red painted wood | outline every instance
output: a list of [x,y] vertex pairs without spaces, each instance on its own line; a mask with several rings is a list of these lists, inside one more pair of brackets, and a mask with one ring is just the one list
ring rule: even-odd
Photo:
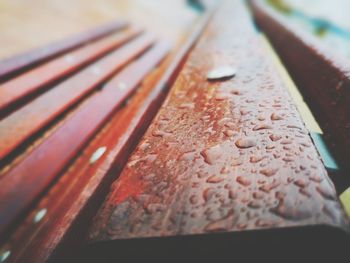
[[[303,94],[325,133],[328,142],[341,164],[350,171],[350,163],[349,163],[350,149],[350,78],[349,74],[350,70],[349,61],[322,44],[321,41],[310,35],[305,34],[302,30],[289,24],[283,17],[279,15],[272,9],[261,2],[253,1],[253,9],[257,22],[266,33],[279,54],[294,80]],[[349,183],[341,182],[342,188],[348,187]],[[343,182],[345,179],[338,178],[334,178]],[[303,67],[299,66],[302,60]]]
[[75,71],[81,67],[97,59],[108,52],[122,45],[140,33],[140,30],[134,28],[125,32],[118,33],[94,42],[72,51],[65,54],[40,66],[26,72],[17,77],[6,82],[0,85],[0,112],[7,109],[14,104],[28,95],[31,95],[47,85],[60,78]]
[[[30,259],[31,262],[42,262],[56,258],[58,262],[64,261],[60,256],[69,254],[79,246],[84,238],[77,239],[76,236],[81,236],[85,229],[96,210],[96,204],[102,201],[106,193],[106,187],[112,179],[110,171],[120,170],[123,166],[134,147],[158,109],[164,97],[167,90],[177,75],[189,51],[197,40],[208,20],[209,15],[205,14],[195,27],[191,28],[186,40],[180,44],[162,65],[145,80],[140,88],[124,108],[120,109],[116,115],[108,122],[108,128],[103,130],[88,146],[73,165],[58,181],[19,228],[6,245],[12,250],[11,259],[12,263]],[[107,152],[93,165],[89,164],[90,156],[101,146],[107,146]],[[41,208],[47,208],[47,214],[40,222],[33,224],[33,217]]]
[[[169,50],[169,45],[163,42],[161,42],[154,47],[139,59],[126,68],[104,86],[102,90],[95,95],[70,118],[48,138],[36,148],[21,162],[8,172],[0,182],[4,188],[0,193],[0,198],[2,202],[0,209],[1,218],[0,225],[0,235],[2,235],[5,228],[16,220],[21,213],[28,208],[33,201],[50,183],[67,164],[79,151],[106,120],[110,115],[131,93],[148,73],[159,63]],[[120,86],[124,84],[127,86]]]
[[109,77],[147,49],[154,41],[154,36],[150,34],[146,34],[129,43],[124,47],[117,50],[71,77],[37,98],[31,102],[13,113],[0,122],[0,159],[3,158],[17,147],[23,142],[42,128],[89,92],[95,88]]
[[[190,241],[203,239],[207,245],[225,246],[227,254],[232,251],[232,247],[214,243],[218,236],[211,233],[220,232],[236,238],[233,248],[244,248],[246,252],[261,245],[265,249],[270,249],[269,244],[253,243],[264,231],[257,231],[250,235],[253,230],[272,229],[288,229],[307,226],[325,226],[329,231],[348,228],[348,221],[337,199],[337,195],[310,137],[283,82],[267,54],[255,29],[244,1],[225,1],[189,57],[165,102],[125,166],[121,174],[111,187],[110,193],[94,220],[90,233],[91,246],[84,251],[90,260],[115,260],[119,257],[126,262],[131,259],[151,260],[159,255],[173,255],[186,260],[188,254],[170,253],[175,251],[181,253],[181,248],[186,249],[186,244],[195,247]],[[207,73],[219,66],[230,66],[237,69],[236,77],[223,81],[207,81]],[[194,257],[200,253],[205,254],[206,248],[198,245],[196,251],[186,250]],[[299,245],[300,237],[296,240],[288,240],[288,244]],[[238,237],[242,233],[247,233],[241,241]],[[324,241],[314,238],[315,244]],[[220,255],[211,255],[213,259]]]
[[17,55],[4,60],[0,61],[0,80],[5,79],[11,76],[39,63],[77,47],[100,38],[110,34],[126,27],[127,23],[122,21],[118,21],[105,25],[101,26],[83,33],[70,37],[59,42],[53,43],[46,46],[35,49],[28,52]]

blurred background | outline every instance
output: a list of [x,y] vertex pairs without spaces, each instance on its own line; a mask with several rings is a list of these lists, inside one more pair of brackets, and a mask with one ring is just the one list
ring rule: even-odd
[[153,31],[172,40],[176,40],[180,37],[182,32],[191,25],[198,15],[198,12],[187,4],[186,0],[0,0],[0,59],[6,58],[21,52],[34,48],[42,46],[46,44],[89,29],[96,26],[107,23],[116,19],[125,19],[139,25],[149,28]]
[[350,0],[267,0],[260,0],[262,1],[266,1],[273,7],[286,17],[288,21],[308,33],[315,36],[323,42],[335,52],[350,58]]
[[[0,60],[11,56],[46,44],[119,18],[128,20],[152,29],[152,31],[176,41],[184,30],[195,20],[199,13],[188,4],[192,1],[179,0],[58,0],[0,0]],[[345,55],[350,57],[350,0],[260,0],[267,2],[282,13],[293,23],[303,28],[310,33],[316,35],[333,48]]]

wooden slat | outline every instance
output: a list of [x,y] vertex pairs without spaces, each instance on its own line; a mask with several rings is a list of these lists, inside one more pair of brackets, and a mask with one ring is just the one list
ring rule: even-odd
[[[260,27],[265,31],[290,73],[318,120],[325,134],[326,139],[342,166],[349,171],[350,165],[348,161],[350,154],[350,76],[349,60],[342,57],[334,51],[323,45],[322,42],[311,35],[308,35],[299,28],[290,24],[282,17],[275,12],[269,7],[258,1],[253,1],[252,5],[256,20]],[[349,178],[334,178],[344,185],[339,187],[347,187],[350,183]]]
[[[345,228],[348,223],[336,197],[336,193],[309,135],[284,84],[276,72],[271,61],[267,56],[243,1],[226,1],[217,13],[189,58],[171,90],[169,95],[119,177],[113,185],[109,195],[94,221],[90,234],[91,246],[85,250],[85,256],[91,260],[113,260],[120,259],[130,263],[132,259],[152,260],[160,255],[170,255],[185,260],[190,252],[193,259],[200,253],[205,256],[207,248],[224,246],[228,255],[234,249],[243,248],[247,251],[260,247],[269,250],[269,243],[253,243],[262,231],[249,235],[253,230],[272,229],[285,229],[306,226],[330,226],[325,231],[332,231],[333,227]],[[230,66],[237,69],[236,76],[230,80],[216,81],[207,81],[207,73],[218,66]],[[217,243],[217,235],[209,235],[214,232],[221,232],[233,237],[241,233],[249,233],[229,246],[224,243]],[[201,238],[191,237],[201,233],[207,247],[192,243]],[[299,248],[302,235],[290,240],[284,244],[293,244]],[[318,244],[316,236],[307,238],[315,241],[314,245]],[[213,260],[218,257],[222,259],[221,255],[211,255]],[[192,251],[186,245],[196,248]],[[273,254],[280,252],[274,249]],[[180,248],[185,249],[183,255]]]
[[41,62],[49,59],[55,56],[94,40],[98,39],[109,34],[126,27],[127,23],[122,21],[118,21],[97,28],[66,39],[62,41],[55,43],[21,54],[15,56],[4,60],[0,62],[0,80],[7,78],[15,74]]
[[[186,37],[156,72],[155,72],[144,81],[142,86],[126,105],[108,122],[108,126],[92,141],[68,171],[58,181],[14,234],[5,245],[11,252],[10,262],[18,262],[30,259],[31,262],[44,262],[55,257],[59,263],[67,260],[61,259],[62,255],[70,255],[82,242],[84,238],[77,239],[76,236],[82,236],[76,232],[84,233],[97,208],[97,204],[102,201],[106,194],[106,187],[112,179],[110,171],[121,170],[130,153],[156,113],[163,99],[168,88],[173,82],[187,55],[202,31],[210,16],[210,12],[202,16],[196,26],[192,28]],[[108,149],[103,156],[91,166],[89,159],[98,148],[104,146]],[[48,212],[39,222],[32,223],[38,212],[44,209]]]
[[24,100],[26,96],[33,94],[52,82],[73,72],[82,66],[97,59],[108,52],[122,45],[140,33],[140,30],[134,28],[122,33],[118,33],[67,53],[62,56],[57,58],[42,65],[26,72],[19,76],[11,80],[0,85],[0,112],[5,110],[20,100]]
[[154,36],[151,34],[147,34],[140,37],[123,47],[115,51],[104,58],[83,70],[73,76],[37,98],[31,102],[13,113],[0,122],[0,159],[3,158],[17,147],[23,142],[43,127],[89,92],[95,88],[114,73],[143,52],[154,42]]
[[[150,71],[156,66],[169,50],[169,45],[163,42],[161,42],[144,55],[143,57],[129,66],[115,77],[99,92],[81,108],[49,137],[32,152],[21,162],[12,169],[0,183],[5,189],[0,193],[0,197],[3,203],[0,208],[0,213],[3,215],[0,224],[0,236],[8,225],[16,221],[18,217],[49,184],[79,151],[111,114],[120,104],[137,86],[147,74]],[[29,173],[26,171],[34,171]]]

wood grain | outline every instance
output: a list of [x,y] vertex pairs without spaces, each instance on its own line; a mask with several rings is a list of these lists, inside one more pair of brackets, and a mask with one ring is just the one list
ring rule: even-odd
[[[113,184],[109,195],[95,219],[90,233],[91,245],[84,253],[94,258],[106,259],[126,256],[126,259],[159,259],[158,255],[169,255],[184,259],[190,250],[186,245],[197,248],[191,258],[207,255],[200,243],[191,243],[198,234],[202,234],[203,244],[225,247],[227,254],[231,251],[224,243],[217,243],[219,236],[213,233],[225,233],[233,239],[237,237],[234,245],[249,251],[254,239],[266,233],[263,229],[285,232],[292,227],[323,226],[346,228],[348,223],[326,171],[307,131],[286,88],[274,68],[261,43],[246,6],[240,1],[227,1],[216,14],[189,58],[172,88],[168,97],[117,180]],[[218,66],[230,66],[237,69],[236,77],[223,81],[207,81],[207,73]],[[297,246],[301,236],[285,243],[287,249],[291,243]],[[268,242],[260,247],[268,249]],[[132,253],[133,249],[137,249],[138,253]],[[307,236],[308,241],[314,237]]]
[[37,93],[43,88],[49,84],[74,72],[83,66],[96,60],[116,48],[117,48],[138,35],[141,31],[134,28],[126,32],[113,35],[80,48],[65,54],[42,65],[28,71],[13,79],[4,83],[0,84],[0,112],[6,110],[21,100],[25,100],[27,96]]
[[51,89],[31,102],[13,113],[0,122],[0,159],[3,158],[27,139],[53,120],[59,115],[76,103],[86,95],[110,77],[128,63],[141,54],[155,41],[155,35],[148,33],[133,41],[127,45],[115,51],[88,67],[79,72]]

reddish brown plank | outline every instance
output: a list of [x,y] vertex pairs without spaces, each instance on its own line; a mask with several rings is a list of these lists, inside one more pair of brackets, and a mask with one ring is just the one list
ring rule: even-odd
[[[179,45],[157,71],[147,78],[138,92],[131,98],[130,102],[113,117],[106,128],[92,141],[69,170],[60,179],[43,199],[10,239],[5,243],[5,247],[11,251],[10,261],[17,262],[30,259],[31,262],[42,262],[56,258],[58,262],[65,261],[61,257],[70,253],[78,247],[84,238],[77,239],[76,236],[81,236],[83,229],[85,229],[96,210],[96,206],[104,197],[106,193],[106,188],[111,180],[111,170],[115,171],[121,168],[156,112],[164,98],[165,92],[174,80],[187,55],[202,31],[208,20],[210,14],[206,14],[200,19],[195,27],[191,28],[186,40]],[[91,156],[100,146],[107,146],[105,154],[92,165],[88,162]],[[44,209],[48,212],[40,222],[33,223],[36,214]]]
[[[349,60],[341,57],[332,50],[322,44],[321,41],[312,36],[307,34],[295,26],[290,25],[283,17],[279,15],[271,8],[259,1],[253,1],[252,5],[256,20],[261,28],[267,35],[276,49],[297,85],[305,97],[325,133],[327,141],[343,166],[350,170],[350,165],[348,161],[350,154],[350,77]],[[343,185],[340,187],[348,187],[349,183],[349,178],[336,178]]]
[[37,98],[31,102],[13,113],[0,122],[0,159],[3,158],[36,132],[42,128],[65,110],[76,102],[90,91],[95,88],[114,73],[143,52],[154,42],[154,36],[151,34],[146,34],[129,43],[125,46],[115,51],[104,58],[83,70],[73,76]]
[[0,80],[1,80],[26,69],[48,59],[89,42],[100,38],[126,27],[128,23],[121,21],[117,21],[88,31],[71,37],[56,43],[50,44],[44,47],[39,48],[25,53],[14,56],[4,60],[0,61]]
[[4,230],[10,224],[16,221],[17,218],[50,183],[67,164],[79,151],[110,115],[120,104],[137,86],[147,74],[156,66],[169,50],[169,45],[163,42],[161,42],[154,47],[139,59],[126,68],[104,86],[104,88],[99,92],[81,108],[48,138],[34,150],[26,158],[7,173],[1,182],[4,189],[0,194],[0,198],[2,202],[0,209],[0,214],[2,214],[0,225],[0,234],[3,235]]
[[0,85],[0,112],[8,108],[20,100],[23,100],[26,96],[36,92],[47,85],[60,78],[75,71],[80,67],[97,59],[108,52],[122,45],[134,37],[141,32],[139,29],[134,28],[125,32],[112,35],[65,54],[40,66],[26,72],[17,77],[6,82]]
[[[113,185],[109,195],[94,221],[90,234],[90,239],[98,249],[88,248],[85,252],[96,260],[115,259],[124,257],[150,260],[169,251],[182,252],[177,246],[186,249],[186,244],[196,245],[201,238],[207,241],[212,237],[212,242],[202,242],[216,246],[214,232],[221,232],[234,237],[239,233],[265,229],[287,229],[306,226],[327,226],[330,232],[334,227],[346,228],[348,223],[331,182],[308,133],[285,86],[275,69],[262,44],[243,1],[225,1],[187,61],[163,105],[117,180]],[[207,73],[220,66],[230,66],[237,69],[236,77],[220,81],[207,81]],[[234,243],[247,251],[260,246],[268,250],[268,244],[254,244],[254,238],[267,231],[257,231]],[[207,250],[198,245],[196,254]],[[185,260],[188,254],[177,254],[177,256]],[[294,238],[289,244],[299,244]],[[194,244],[187,240],[198,240]],[[203,237],[194,238],[198,233]],[[223,242],[226,249],[231,249]],[[195,253],[187,248],[188,253]]]

